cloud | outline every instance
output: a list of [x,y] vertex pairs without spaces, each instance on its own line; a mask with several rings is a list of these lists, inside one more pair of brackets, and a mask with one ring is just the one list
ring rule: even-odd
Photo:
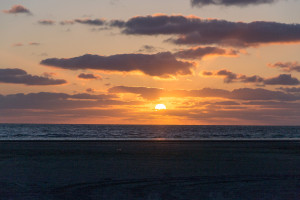
[[264,82],[264,84],[269,85],[299,85],[300,83],[300,82],[297,78],[291,77],[291,74],[280,74],[279,76],[265,79]]
[[54,25],[55,23],[55,21],[49,19],[45,19],[43,20],[39,20],[38,23],[42,25]]
[[31,14],[31,13],[28,9],[21,5],[15,5],[10,8],[12,9],[7,10],[3,10],[3,13],[12,14],[18,14],[20,13]]
[[82,73],[78,75],[78,78],[85,79],[93,79],[100,80],[103,78],[101,76],[92,74],[91,74]]
[[253,5],[266,4],[270,4],[275,2],[277,0],[191,0],[191,2],[192,6],[196,6],[200,7],[208,5],[215,5],[232,6],[242,6]]
[[219,98],[231,99],[240,100],[268,100],[289,101],[293,101],[300,100],[300,96],[279,91],[275,91],[258,88],[254,89],[249,88],[245,88],[235,89],[231,91],[220,89],[209,88],[205,88],[197,90],[167,90],[159,88],[139,87],[116,86],[109,89],[108,92],[113,93],[131,93],[136,94],[145,99],[151,100],[155,100],[164,97],[178,97],[182,98],[187,97],[199,97],[204,98],[208,97]]
[[8,69],[0,69],[0,82],[3,83],[23,84],[28,85],[61,85],[67,83],[67,81],[62,79],[53,79],[45,76],[38,76],[29,74],[25,71],[21,69],[16,68],[12,69],[10,68],[6,68]]
[[286,92],[293,93],[300,93],[300,87],[295,87],[287,88],[279,87],[281,88],[277,88],[279,89]]
[[85,69],[92,69],[110,71],[128,72],[135,71],[140,71],[147,75],[154,76],[164,77],[168,78],[172,76],[179,75],[187,75],[192,74],[191,70],[194,66],[194,62],[186,62],[177,60],[170,52],[163,52],[155,54],[119,54],[108,56],[104,56],[87,54],[82,56],[70,58],[49,58],[41,61],[41,64],[51,66],[72,70]]
[[215,74],[213,72],[207,71],[203,71],[202,74],[204,76],[213,76]]
[[[126,54],[127,57],[131,56],[135,56],[136,58],[143,56],[148,56],[148,57],[156,55],[162,55],[169,56],[169,58],[173,58],[192,59],[201,59],[206,56],[214,56],[218,55],[223,56],[235,56],[240,53],[240,51],[231,49],[227,49],[215,47],[196,47],[188,49],[184,49],[178,50],[172,53],[170,52],[162,52],[154,54],[150,54],[151,53],[161,50],[161,48],[159,48],[149,45],[143,45],[142,48],[137,51],[137,54]],[[144,54],[141,52],[145,52],[150,53],[148,54]],[[115,55],[115,57],[120,56],[123,54],[118,54],[120,55]],[[91,55],[89,54],[85,55],[83,56]],[[114,57],[112,56],[109,56],[106,58],[110,57]]]
[[204,76],[219,76],[224,77],[224,82],[227,83],[241,82],[246,83],[253,83],[267,85],[299,85],[300,81],[296,78],[291,76],[291,74],[281,74],[275,77],[265,78],[258,76],[259,75],[248,76],[234,73],[225,69],[223,69],[218,71],[212,72],[206,71],[202,72],[203,77]]
[[105,24],[105,20],[103,19],[75,19],[74,22],[82,24],[92,25],[97,26],[101,26]]
[[186,59],[200,59],[205,56],[212,55],[226,55],[233,56],[238,54],[239,52],[240,51],[229,49],[231,50],[222,49],[224,48],[212,47],[196,47],[194,48],[193,48],[185,50],[181,50],[173,54],[176,56],[176,57]]
[[278,68],[282,70],[282,71],[291,72],[293,71],[300,72],[300,64],[297,62],[284,62],[286,63],[280,62],[278,62],[274,64],[268,64],[268,66],[274,68]]
[[256,46],[262,44],[282,43],[295,42],[300,42],[300,24],[290,24],[262,21],[256,21],[248,23],[242,22],[232,22],[224,20],[212,19],[205,19],[194,16],[168,15],[161,14],[159,15],[137,16],[123,22],[119,20],[118,23],[111,23],[110,26],[121,28],[124,34],[145,35],[172,35],[167,41],[177,44],[198,45],[212,45],[210,44],[229,46],[241,47]]
[[218,71],[217,71],[215,75],[220,76],[225,76],[224,81],[225,83],[229,83],[232,82],[232,81],[237,79],[237,75],[236,74],[229,71],[225,69],[222,70]]
[[89,25],[94,26],[102,26],[107,25],[107,23],[105,19],[92,19],[86,18],[84,19],[80,19],[68,20],[64,20],[60,22],[60,25],[72,25],[76,23]]

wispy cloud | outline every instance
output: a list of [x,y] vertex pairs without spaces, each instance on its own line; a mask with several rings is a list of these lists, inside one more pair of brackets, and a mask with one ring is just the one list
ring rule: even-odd
[[28,45],[33,46],[37,46],[42,45],[40,43],[36,42],[29,42]]
[[83,18],[85,19],[80,19],[68,20],[64,20],[60,22],[60,25],[72,25],[76,23],[88,25],[95,26],[102,26],[106,24],[106,20],[104,19],[97,19]]
[[84,73],[82,73],[78,75],[78,78],[85,79],[91,79],[98,80],[102,80],[102,77],[96,74],[92,74],[88,73],[90,74]]
[[19,47],[24,46],[24,44],[19,42],[20,43],[15,43],[11,45],[14,47]]
[[160,48],[158,48],[151,45],[144,45],[136,52],[142,53],[146,52],[147,53],[153,53],[158,51],[162,49]]
[[[26,44],[20,42],[12,44],[13,47],[19,47],[26,46]],[[41,44],[37,42],[29,42],[28,45],[31,46],[38,46]]]
[[227,49],[215,47],[193,47],[195,48],[186,49],[175,52],[174,55],[179,58],[190,59],[201,59],[206,56],[212,56],[217,55],[222,56],[235,56],[239,53],[241,53],[237,50]]
[[56,22],[50,19],[45,19],[43,20],[39,20],[38,23],[42,25],[54,25],[55,23]]
[[75,19],[74,21],[77,23],[91,25],[100,26],[104,25],[105,21],[104,19]]

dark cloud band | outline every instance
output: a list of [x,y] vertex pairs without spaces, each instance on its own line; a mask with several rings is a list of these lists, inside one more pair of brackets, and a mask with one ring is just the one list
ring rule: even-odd
[[252,46],[256,46],[262,44],[295,42],[300,42],[300,24],[289,24],[273,22],[260,21],[256,21],[248,23],[242,22],[233,22],[215,19],[203,19],[195,16],[169,15],[151,15],[147,16],[140,16],[134,17],[122,23],[119,19],[117,23],[113,23],[109,25],[112,26],[121,28],[124,34],[147,35],[172,35],[173,37],[168,39],[167,41],[177,44],[199,45],[207,45],[212,44],[243,47]]
[[186,75],[192,73],[191,69],[195,65],[191,62],[186,62],[177,60],[175,56],[169,52],[162,52],[164,53],[150,54],[120,54],[108,56],[104,56],[87,54],[82,56],[71,58],[63,59],[56,58],[52,58],[46,59],[41,61],[41,64],[51,66],[67,69],[73,70],[84,69],[93,69],[111,71],[118,71],[122,72],[139,71],[151,76],[168,77],[175,75]]

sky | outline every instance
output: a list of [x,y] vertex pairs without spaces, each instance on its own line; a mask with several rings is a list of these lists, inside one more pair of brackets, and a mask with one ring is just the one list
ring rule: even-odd
[[[214,125],[300,125],[300,0],[162,0],[53,0],[49,1],[31,0],[0,0],[0,123],[46,123],[107,124],[169,124]],[[163,110],[154,109],[157,104],[164,104],[167,109]]]

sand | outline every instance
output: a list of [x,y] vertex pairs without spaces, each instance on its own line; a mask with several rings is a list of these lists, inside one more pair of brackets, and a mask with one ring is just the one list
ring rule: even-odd
[[293,141],[163,141],[0,141],[0,199],[119,199],[226,199],[300,199],[300,142]]

